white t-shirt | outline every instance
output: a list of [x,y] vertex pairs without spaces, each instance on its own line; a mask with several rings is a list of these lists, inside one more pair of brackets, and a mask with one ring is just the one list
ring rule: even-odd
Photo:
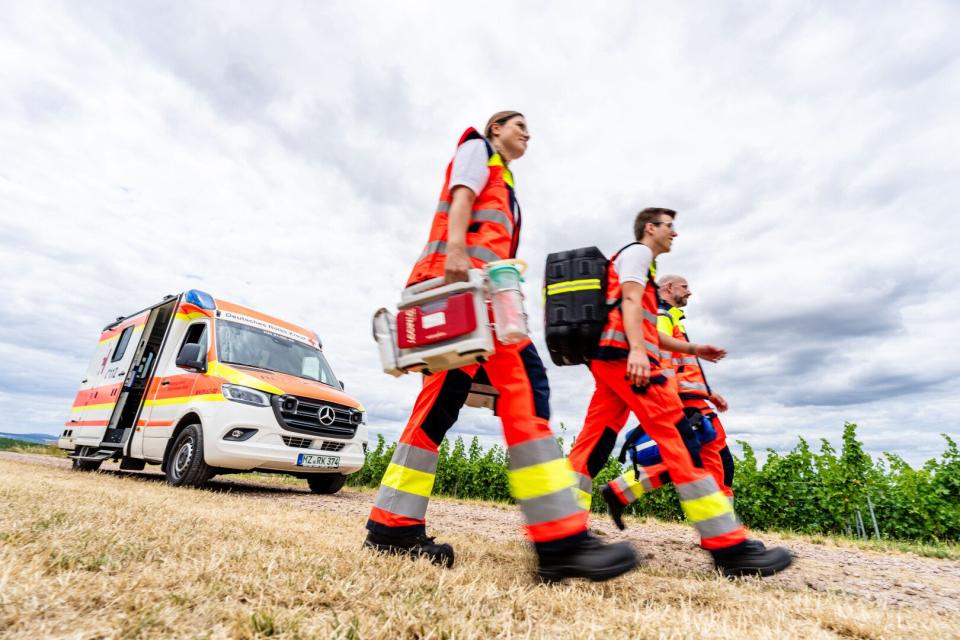
[[635,282],[646,285],[649,269],[653,260],[652,251],[645,245],[638,243],[632,245],[621,251],[614,262],[614,268],[621,284],[625,282]]
[[453,162],[449,186],[451,190],[456,186],[461,185],[465,186],[473,191],[474,195],[478,195],[486,185],[489,179],[488,154],[484,140],[474,138],[465,142],[457,150]]

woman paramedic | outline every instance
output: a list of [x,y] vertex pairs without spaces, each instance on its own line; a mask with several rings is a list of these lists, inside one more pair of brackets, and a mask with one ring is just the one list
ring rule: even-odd
[[[484,364],[433,373],[423,378],[423,386],[385,474],[367,523],[366,547],[382,552],[424,558],[449,568],[454,562],[453,548],[426,535],[425,516],[435,477],[439,444],[457,419],[475,376],[485,376],[499,393],[496,413],[501,420],[510,460],[508,475],[512,494],[521,508],[527,534],[537,555],[537,576],[547,581],[579,576],[597,581],[617,577],[637,565],[636,555],[628,543],[603,544],[587,532],[587,513],[574,499],[574,476],[549,426],[549,389],[545,369],[530,339],[507,346],[495,340],[495,352]],[[461,134],[454,157],[448,166],[426,244],[412,270],[406,286],[442,276],[447,283],[467,280],[469,269],[516,256],[522,220],[511,165],[525,154],[530,136],[524,116],[516,111],[502,111],[491,116],[482,135],[471,127]]]

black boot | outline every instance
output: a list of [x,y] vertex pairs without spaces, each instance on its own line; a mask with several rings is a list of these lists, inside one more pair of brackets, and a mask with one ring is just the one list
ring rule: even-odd
[[369,532],[363,546],[379,552],[397,555],[408,555],[412,558],[424,558],[435,564],[451,568],[454,562],[454,553],[451,545],[446,543],[434,544],[434,537],[422,536],[396,537],[380,535]]
[[586,578],[592,581],[605,581],[626,573],[638,564],[637,556],[629,543],[623,542],[606,544],[591,535],[586,535],[573,548],[556,553],[539,553],[537,576],[543,582],[561,581],[566,578]]
[[625,507],[610,487],[607,485],[601,488],[601,495],[608,508],[608,513],[619,530],[624,530],[625,526],[622,517]]
[[793,557],[788,550],[782,547],[766,548],[761,541],[749,540],[730,549],[711,550],[715,566],[725,576],[769,576],[784,570],[792,564]]

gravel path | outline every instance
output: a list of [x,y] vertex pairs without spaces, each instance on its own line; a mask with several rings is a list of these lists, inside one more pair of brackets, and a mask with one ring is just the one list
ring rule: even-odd
[[[795,566],[788,571],[766,580],[788,589],[840,593],[889,605],[905,605],[936,612],[960,612],[960,561],[925,558],[905,553],[872,551],[792,539],[784,540],[773,534],[762,534],[761,538],[768,544],[786,544],[796,556]],[[711,571],[708,555],[697,548],[693,530],[687,526],[656,522],[628,520],[628,530],[619,533],[603,515],[592,519],[593,531],[609,540],[629,540],[646,559],[647,566],[654,570],[671,573]],[[470,534],[493,540],[515,540],[522,535],[519,511],[513,506],[484,504],[439,497],[432,501],[428,515],[431,535]],[[232,479],[228,476],[215,479],[210,486],[213,490],[242,493],[254,499],[289,501],[292,505],[366,519],[374,497],[373,492],[346,488],[334,496],[315,495],[299,487]],[[69,460],[44,455],[22,454],[0,451],[0,458],[64,468],[69,466]],[[116,464],[104,464],[103,471],[140,477],[146,480],[161,480],[158,467],[148,467],[144,472],[119,472]]]

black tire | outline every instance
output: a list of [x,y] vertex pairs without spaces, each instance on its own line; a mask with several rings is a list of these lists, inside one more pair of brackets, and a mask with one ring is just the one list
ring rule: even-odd
[[72,469],[76,471],[87,472],[96,472],[100,467],[103,461],[93,461],[72,459]]
[[203,453],[203,438],[201,424],[191,424],[184,428],[177,437],[169,452],[165,466],[166,481],[173,486],[202,487],[212,475],[211,469],[204,463]]
[[308,484],[312,492],[320,494],[335,494],[345,485],[346,476],[342,474],[314,474],[307,477]]

